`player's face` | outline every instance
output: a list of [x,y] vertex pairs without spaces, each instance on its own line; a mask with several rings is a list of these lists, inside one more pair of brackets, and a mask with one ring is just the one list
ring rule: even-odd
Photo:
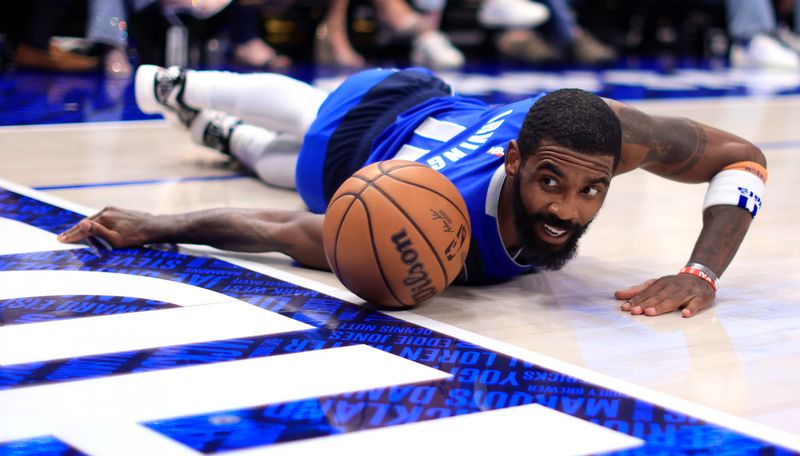
[[524,162],[519,162],[514,182],[512,205],[516,230],[523,250],[518,259],[548,269],[559,269],[576,254],[578,241],[601,207],[608,190],[613,168],[613,157],[604,155],[588,155],[579,153],[553,143],[543,142],[539,149]]

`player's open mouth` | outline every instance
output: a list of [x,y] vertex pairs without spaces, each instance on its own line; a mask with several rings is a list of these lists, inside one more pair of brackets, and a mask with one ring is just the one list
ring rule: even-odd
[[569,236],[568,237],[569,230],[555,227],[546,223],[538,223],[538,229],[540,237],[546,242],[553,244],[560,244],[565,242],[568,240]]

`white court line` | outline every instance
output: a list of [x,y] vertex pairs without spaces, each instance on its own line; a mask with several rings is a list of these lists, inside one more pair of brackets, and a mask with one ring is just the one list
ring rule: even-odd
[[[506,343],[407,311],[398,311],[387,313],[394,317],[495,351],[549,369],[619,392],[674,411],[698,418],[704,421],[720,425],[743,434],[764,440],[800,451],[800,436],[796,435],[695,403],[600,373]],[[363,300],[345,289],[340,289],[257,262],[228,257],[221,251],[217,251],[216,257],[237,265],[286,281],[356,304],[364,304]]]
[[[796,435],[660,392],[518,347],[415,314],[410,311],[399,311],[389,314],[396,318],[428,328],[543,367],[610,389],[614,390],[671,410],[698,418],[704,421],[717,424],[746,435],[765,440],[800,451],[800,436]],[[336,288],[263,264],[245,260],[227,258],[219,250],[220,254],[211,255],[255,271],[357,304],[365,302],[343,288]],[[61,207],[77,206],[62,199],[48,195],[11,183],[15,188],[9,188],[4,180],[0,179],[0,185],[21,194],[24,194]],[[793,102],[800,100],[800,96],[779,98]],[[755,104],[759,100],[752,100]]]
[[5,126],[0,126],[0,133],[7,133],[28,132],[33,131],[37,133],[50,131],[59,132],[74,130],[93,130],[118,129],[125,126],[144,127],[164,127],[169,125],[165,119],[143,119],[139,120],[117,121],[87,122],[44,124],[17,125]]
[[0,327],[0,366],[46,361],[170,346],[299,331],[313,329],[312,326],[240,301],[233,301],[223,303],[166,309],[162,310],[61,320]]
[[407,311],[391,314],[397,318],[452,336],[536,365],[651,403],[704,421],[722,426],[743,434],[800,451],[800,436],[796,435],[702,405],[679,398],[578,366],[462,329]]
[[85,295],[112,296],[120,296],[161,301],[181,306],[191,306],[218,303],[236,300],[236,299],[215,291],[180,282],[152,277],[120,273],[64,270],[23,270],[21,271],[0,271],[0,299],[14,299],[24,297]]
[[60,243],[56,238],[56,235],[37,227],[19,221],[6,218],[0,216],[0,248],[0,255],[49,251],[80,249],[86,248],[86,245]]
[[0,178],[0,187],[15,193],[33,198],[45,203],[53,205],[83,215],[90,215],[98,211],[97,210],[54,196],[21,185],[4,179]]
[[[120,455],[171,454],[152,450],[135,434],[127,434],[125,426],[115,427],[101,423],[134,423],[232,410],[358,391],[446,379],[449,374],[364,345],[322,350],[123,375],[0,391],[0,441],[11,441],[56,433],[64,442],[77,445],[81,440],[91,441],[97,434],[93,423],[98,423],[116,443],[104,449],[92,448],[92,455]],[[73,423],[70,428],[65,428],[64,421]]]
[[178,444],[172,439],[149,428],[137,424],[107,420],[97,420],[89,423],[66,419],[54,424],[52,433],[55,437],[88,455],[97,456],[105,455],[110,456],[138,456],[147,455],[170,456],[201,456],[202,454],[186,446]]
[[366,455],[378,453],[382,456],[405,455],[495,455],[536,454],[552,456],[580,456],[635,448],[645,444],[642,440],[571,416],[536,404],[527,405],[358,432],[248,449],[226,452],[225,456],[303,456],[315,454],[352,455]]

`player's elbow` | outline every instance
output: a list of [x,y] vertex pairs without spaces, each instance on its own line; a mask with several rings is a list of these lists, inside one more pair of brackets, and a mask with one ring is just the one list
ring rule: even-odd
[[737,144],[737,156],[741,156],[735,161],[748,161],[757,163],[766,168],[767,164],[766,158],[765,156],[758,146],[748,141],[743,140]]

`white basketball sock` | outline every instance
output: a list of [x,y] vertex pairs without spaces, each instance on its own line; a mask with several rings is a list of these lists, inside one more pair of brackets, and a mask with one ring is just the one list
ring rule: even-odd
[[249,124],[263,127],[271,130],[292,133],[300,138],[306,132],[311,123],[315,119],[320,106],[328,94],[305,83],[283,75],[267,73],[249,74],[242,74],[214,71],[187,71],[183,99],[185,104],[194,108],[218,110],[237,117]]
[[230,153],[244,165],[256,173],[262,181],[268,184],[284,188],[295,189],[295,170],[301,142],[295,135],[284,133],[279,134],[263,128],[245,124],[241,124],[235,127],[231,135],[229,146]]

